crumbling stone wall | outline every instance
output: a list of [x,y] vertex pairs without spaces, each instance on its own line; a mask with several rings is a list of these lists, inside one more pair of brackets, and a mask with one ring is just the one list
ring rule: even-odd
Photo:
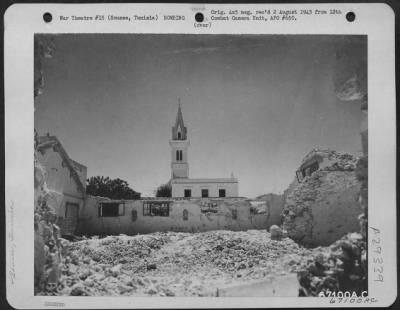
[[48,136],[39,136],[38,151],[36,155],[36,159],[40,165],[47,168],[45,174],[48,196],[48,202],[55,210],[57,217],[57,225],[60,227],[62,235],[76,234],[76,228],[78,215],[74,216],[77,212],[76,208],[80,210],[83,206],[84,200],[84,189],[77,183],[80,179],[73,175],[76,171],[70,166],[73,161],[65,157],[65,153],[61,149],[58,139]]
[[361,213],[358,217],[360,228],[352,231],[358,231],[361,233],[350,233],[333,244],[329,254],[322,257],[315,257],[305,269],[297,275],[301,286],[300,296],[317,296],[322,292],[329,290],[333,292],[343,291],[356,292],[359,296],[361,291],[367,291],[368,285],[367,229],[368,225],[368,102],[367,79],[367,41],[365,37],[359,37],[358,40],[351,39],[352,48],[342,48],[336,55],[340,56],[335,67],[335,90],[337,98],[346,102],[360,104],[363,118],[361,126],[361,138],[363,155],[357,162],[355,172],[357,178],[360,183],[360,188],[358,199]]
[[291,190],[287,195],[284,207],[282,214],[283,218],[282,228],[287,231],[289,237],[300,243],[308,246],[325,245],[329,245],[342,237],[345,233],[359,230],[359,226],[358,217],[361,211],[357,201],[359,191],[361,185],[356,176],[355,170],[358,159],[348,154],[340,154],[333,151],[322,153],[329,158],[330,165],[325,165],[311,175],[306,177]]
[[266,201],[268,210],[268,228],[273,225],[281,225],[282,223],[282,213],[284,205],[285,199],[285,197],[282,193],[281,195],[277,194],[270,193],[257,197],[258,200],[261,200]]
[[46,173],[44,167],[40,165],[36,157],[36,151],[35,151],[34,174],[34,199],[34,261],[34,278],[35,294],[40,291],[47,290],[51,290],[57,288],[57,282],[61,274],[61,252],[62,248],[60,236],[60,228],[56,225],[57,217],[56,213],[50,202],[50,198],[53,193],[47,189],[46,180]]
[[362,212],[358,217],[360,225],[359,229],[360,233],[348,233],[329,247],[329,251],[324,255],[314,255],[313,257],[303,269],[298,272],[298,280],[300,285],[299,296],[319,296],[320,294],[328,291],[333,292],[354,292],[359,296],[368,290],[368,255],[367,234],[368,212],[368,157],[365,155],[358,160],[355,171],[357,179],[360,183],[360,190],[358,198],[358,203]]
[[[44,290],[49,291],[56,290],[61,271],[62,248],[59,236],[59,229],[56,223],[57,218],[54,209],[49,202],[52,193],[47,189],[45,168],[37,161],[38,151],[37,153],[38,139],[37,133],[35,130],[34,169],[34,294]],[[54,47],[53,41],[50,37],[43,35],[35,35],[34,50],[35,48],[34,63],[34,90],[35,106],[37,97],[42,93],[44,85],[42,61],[46,58],[50,57]]]

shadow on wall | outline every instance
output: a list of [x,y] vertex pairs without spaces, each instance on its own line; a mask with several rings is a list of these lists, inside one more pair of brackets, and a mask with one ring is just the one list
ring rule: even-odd
[[269,223],[270,223],[269,227],[273,225],[278,225],[279,227],[282,223],[282,213],[285,200],[285,197],[282,193],[282,195],[270,193],[257,197],[257,200],[265,201],[268,209],[269,217]]

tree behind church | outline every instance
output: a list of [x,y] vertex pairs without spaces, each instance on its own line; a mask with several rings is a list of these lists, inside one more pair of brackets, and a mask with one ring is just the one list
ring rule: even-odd
[[98,176],[87,179],[87,183],[86,192],[89,195],[105,197],[112,199],[122,199],[133,200],[141,198],[141,194],[137,192],[130,188],[128,182],[124,180],[118,178],[114,179],[110,179],[109,177]]
[[167,183],[167,184],[160,185],[156,190],[156,197],[171,197],[172,195],[172,189],[171,184]]

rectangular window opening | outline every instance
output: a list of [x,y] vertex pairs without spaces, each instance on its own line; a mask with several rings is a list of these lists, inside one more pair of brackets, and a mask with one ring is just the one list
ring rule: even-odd
[[124,214],[124,204],[122,204],[114,202],[102,202],[104,203],[100,203],[99,212],[99,216],[102,217],[114,217],[123,216]]
[[182,161],[183,159],[183,151],[181,150],[176,150],[176,161]]
[[168,217],[169,215],[169,202],[151,201],[153,202],[144,202],[143,205],[143,215],[146,216],[161,216]]
[[209,197],[209,193],[208,189],[202,189],[201,191],[201,195],[204,199],[205,198]]
[[143,203],[143,215],[146,216],[150,216],[151,214],[151,205],[148,203]]
[[218,213],[219,207],[218,203],[214,202],[208,202],[206,203],[202,203],[200,207],[201,213],[205,213],[209,214],[214,213]]
[[226,190],[224,189],[219,189],[219,197],[226,197]]
[[191,196],[191,189],[185,189],[184,192],[184,197],[186,198],[190,198]]

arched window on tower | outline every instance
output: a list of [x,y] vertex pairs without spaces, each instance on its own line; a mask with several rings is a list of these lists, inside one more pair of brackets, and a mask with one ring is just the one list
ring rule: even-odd
[[180,125],[178,125],[177,132],[177,137],[179,141],[182,137],[182,130]]
[[176,161],[182,161],[183,159],[183,154],[182,150],[177,150],[176,153]]

